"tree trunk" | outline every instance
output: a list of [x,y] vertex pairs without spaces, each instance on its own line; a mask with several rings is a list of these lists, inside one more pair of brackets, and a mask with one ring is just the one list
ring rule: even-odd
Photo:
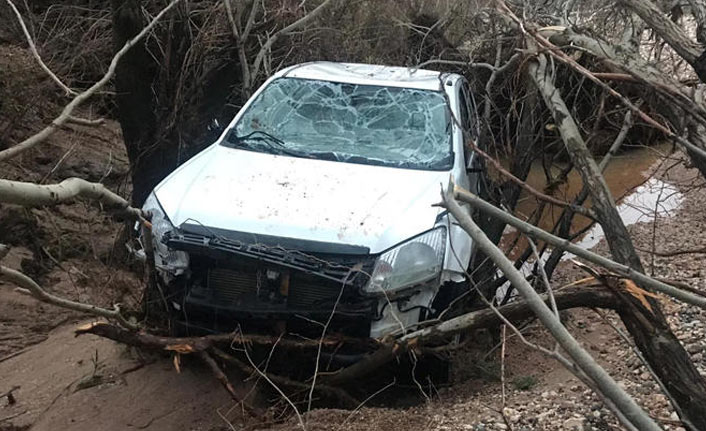
[[679,25],[668,18],[655,4],[648,0],[620,0],[620,2],[629,8],[647,23],[647,25],[661,37],[683,58],[692,66],[702,82],[706,82],[706,52],[700,44],[691,40],[682,30]]
[[[652,298],[647,298],[653,311],[648,310],[635,298],[629,295],[622,295],[628,305],[620,313],[621,319],[645,357],[655,371],[666,388],[675,408],[682,419],[693,430],[706,430],[706,417],[703,413],[703,409],[706,404],[706,384],[691,361],[690,357],[671,330],[656,300]],[[625,264],[638,271],[644,272],[627,230],[621,219],[609,190],[569,111],[546,69],[546,58],[541,54],[536,62],[530,62],[529,67],[530,73],[551,112],[559,129],[566,148],[590,193],[595,211],[606,236],[609,247],[616,261]]]
[[[153,188],[166,174],[165,167],[176,167],[176,151],[168,146],[161,146],[157,150],[155,143],[157,132],[157,110],[152,85],[160,66],[146,48],[145,42],[140,42],[127,53],[117,67],[115,80],[117,109],[117,114],[121,127],[129,161],[133,189],[132,198],[134,205],[141,205]],[[120,47],[141,30],[144,24],[140,0],[112,0],[113,43],[115,47]]]

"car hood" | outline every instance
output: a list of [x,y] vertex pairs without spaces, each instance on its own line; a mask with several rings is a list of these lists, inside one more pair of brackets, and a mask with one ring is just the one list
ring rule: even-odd
[[169,220],[176,226],[186,223],[233,231],[368,247],[371,253],[380,252],[433,227],[440,209],[431,205],[440,201],[440,186],[448,180],[448,172],[414,170],[266,154],[214,145],[183,165],[163,181],[154,191]]

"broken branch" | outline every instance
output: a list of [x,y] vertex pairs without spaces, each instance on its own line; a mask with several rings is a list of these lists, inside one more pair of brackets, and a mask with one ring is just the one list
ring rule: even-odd
[[223,386],[230,395],[233,400],[243,405],[248,412],[256,416],[261,416],[261,412],[256,409],[247,403],[238,395],[230,381],[226,375],[207,351],[202,351],[198,353],[199,358],[210,368],[215,377]]
[[648,276],[627,266],[616,262],[582,248],[565,239],[557,237],[535,226],[523,221],[483,200],[472,193],[456,185],[453,190],[454,196],[460,200],[467,203],[489,215],[500,219],[504,222],[514,227],[523,233],[537,240],[546,242],[556,247],[574,254],[586,260],[601,266],[654,290],[676,298],[690,304],[706,309],[706,298],[682,290]]
[[23,182],[0,179],[0,202],[32,207],[54,205],[69,202],[79,197],[96,200],[109,209],[120,211],[134,219],[143,220],[142,211],[131,206],[128,201],[108,189],[100,183],[92,183],[79,178],[69,178],[58,184],[48,185],[41,185],[29,182]]
[[69,120],[75,108],[91,97],[109,81],[114,74],[119,60],[153,28],[161,18],[181,0],[172,0],[167,6],[158,13],[150,23],[146,26],[134,37],[125,43],[125,44],[114,56],[104,76],[85,91],[77,94],[64,108],[60,114],[47,126],[39,132],[17,144],[0,152],[0,161],[4,161],[10,159],[42,142],[54,133],[55,131]]
[[[77,328],[74,335],[93,334],[132,346],[155,350],[178,351],[184,354],[202,352],[218,344],[235,345],[253,344],[271,346],[278,340],[278,344],[285,348],[300,350],[315,349],[319,346],[319,340],[296,339],[280,338],[265,335],[233,333],[207,335],[198,337],[165,337],[142,332],[131,332],[117,326],[102,322],[97,322]],[[323,340],[325,346],[334,347],[347,342],[356,345],[361,348],[371,349],[378,345],[372,340],[362,340],[349,338],[331,337]]]
[[100,317],[117,320],[123,326],[131,330],[136,330],[138,326],[127,320],[122,314],[119,306],[115,305],[113,310],[106,309],[89,304],[80,303],[56,296],[47,292],[32,279],[21,272],[0,265],[0,275],[9,281],[21,288],[21,292],[28,294],[43,302],[71,310],[91,314]]
[[22,30],[28,43],[30,50],[40,66],[55,83],[66,92],[66,95],[77,95],[78,93],[70,88],[60,80],[57,75],[53,73],[49,67],[44,62],[39,54],[34,42],[19,11],[11,0],[6,0],[8,4],[16,16]]
[[461,226],[473,239],[489,258],[493,260],[498,267],[518,291],[525,299],[538,318],[552,334],[557,341],[573,360],[583,373],[590,377],[602,394],[612,401],[626,418],[640,430],[660,431],[660,428],[649,416],[576,341],[538,294],[504,254],[485,234],[455,200],[453,196],[454,185],[450,184],[446,191],[442,193],[443,205],[456,219]]

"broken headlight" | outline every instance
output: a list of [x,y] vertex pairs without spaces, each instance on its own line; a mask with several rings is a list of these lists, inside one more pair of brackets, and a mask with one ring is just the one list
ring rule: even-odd
[[445,227],[439,227],[409,240],[380,255],[377,260],[370,280],[362,290],[368,294],[382,293],[391,293],[433,280],[441,274],[446,246],[446,231]]
[[188,255],[185,251],[172,250],[163,242],[163,238],[166,233],[172,231],[174,227],[167,217],[153,191],[148,197],[143,205],[142,210],[151,214],[152,236],[152,240],[155,258],[155,265],[159,270],[167,272],[172,275],[181,275],[187,267],[188,269],[189,259]]

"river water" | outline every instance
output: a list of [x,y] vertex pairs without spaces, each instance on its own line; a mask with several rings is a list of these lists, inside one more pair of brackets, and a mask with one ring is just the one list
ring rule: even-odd
[[[652,147],[633,149],[614,156],[604,172],[604,178],[618,204],[618,210],[623,221],[626,225],[653,220],[655,214],[660,217],[672,215],[684,198],[677,188],[652,176],[660,162],[671,150],[671,145],[661,145]],[[569,174],[567,183],[556,192],[555,196],[570,203],[580,191],[583,183],[577,172],[573,171]],[[509,257],[514,258],[518,257],[528,244],[523,238],[519,239],[513,249],[507,250],[515,241],[517,233],[513,228],[508,227],[501,243]],[[583,248],[589,249],[596,245],[604,235],[601,226],[596,224],[574,242]],[[538,226],[550,231],[562,213],[562,207],[546,205]],[[525,219],[538,207],[538,198],[523,192],[515,212]],[[534,163],[526,181],[540,192],[546,185],[546,175],[541,163]],[[571,232],[578,232],[590,226],[590,220],[582,216],[575,216]],[[520,269],[529,276],[534,265],[534,258]],[[552,173],[558,173],[563,166],[552,167]],[[575,257],[567,252],[562,259]],[[504,289],[500,289],[499,295],[504,294]],[[588,199],[585,206],[592,205]],[[549,257],[547,252],[543,258]]]

